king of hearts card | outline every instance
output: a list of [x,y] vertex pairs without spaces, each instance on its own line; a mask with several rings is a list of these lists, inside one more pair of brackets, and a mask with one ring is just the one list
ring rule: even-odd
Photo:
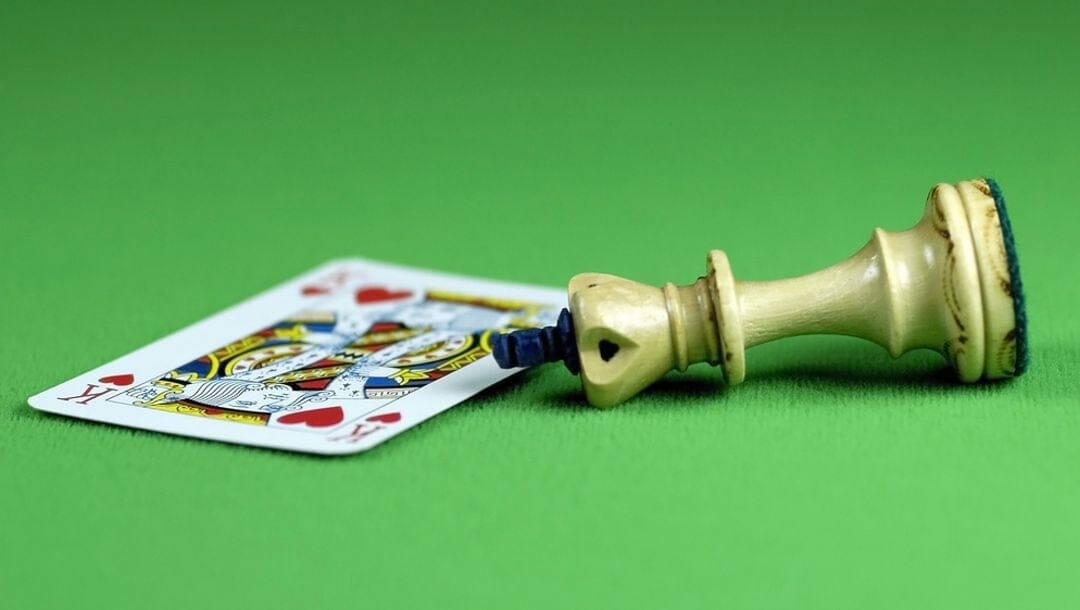
[[[489,358],[491,333],[552,323],[561,304],[562,295],[554,290],[452,276],[361,260],[333,262],[302,277],[31,399],[36,408],[80,417],[191,436],[318,453],[349,453],[364,450],[446,409],[506,376]],[[197,345],[205,347],[185,360],[177,358]],[[175,364],[154,370],[154,364],[171,358]]]

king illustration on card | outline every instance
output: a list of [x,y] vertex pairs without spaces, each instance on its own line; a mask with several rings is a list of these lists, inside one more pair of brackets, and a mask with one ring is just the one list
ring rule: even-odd
[[[246,336],[107,400],[115,403],[254,425],[301,425],[307,428],[328,428],[343,421],[349,412],[369,412],[464,367],[490,353],[489,335],[495,330],[534,326],[544,311],[540,305],[441,292],[366,286],[354,291],[352,302],[330,302],[325,309],[304,310],[256,333]],[[320,414],[306,417],[295,413],[301,410]]]
[[[293,449],[337,453],[350,451],[313,448],[312,442],[349,444],[364,448],[441,411],[506,376],[489,359],[491,334],[552,323],[559,306],[545,289],[507,286],[404,268],[385,269],[375,262],[351,261],[329,272],[319,271],[203,322],[214,330],[188,329],[144,349],[153,357],[139,357],[139,351],[106,366],[113,370],[132,370],[136,373],[98,375],[95,371],[57,387],[51,401],[30,400],[36,407],[76,416],[196,436]],[[253,317],[268,322],[230,337],[227,330],[243,326],[226,320],[250,322]],[[208,346],[185,359],[178,358],[187,344]],[[154,370],[152,362],[167,363],[172,353],[173,363]],[[450,377],[463,379],[455,385]]]

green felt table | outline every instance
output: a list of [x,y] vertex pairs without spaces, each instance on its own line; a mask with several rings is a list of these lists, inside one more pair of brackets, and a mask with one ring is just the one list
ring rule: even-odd
[[[737,9],[720,4],[496,3],[67,3],[6,1],[0,5],[0,279],[5,329],[0,347],[0,590],[5,608],[606,607],[840,608],[1075,607],[1080,601],[1080,412],[1076,176],[1080,136],[1080,11],[1075,3],[998,5],[759,3]],[[708,365],[675,375],[620,408],[601,412],[583,404],[576,379],[555,366],[517,376],[365,455],[328,459],[194,440],[38,414],[25,398],[337,256],[359,256],[479,276],[558,287],[580,271],[606,271],[652,283],[691,281],[703,272],[708,249],[725,248],[738,278],[765,279],[804,274],[849,256],[877,226],[898,231],[916,222],[931,184],[987,175],[998,178],[1010,205],[1028,295],[1032,367],[1013,383],[965,387],[952,383],[939,355],[924,351],[893,361],[877,346],[847,338],[803,337],[752,349],[745,384],[725,390]]]

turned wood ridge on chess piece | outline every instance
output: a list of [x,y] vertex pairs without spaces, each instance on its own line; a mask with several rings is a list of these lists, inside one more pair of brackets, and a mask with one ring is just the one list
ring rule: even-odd
[[871,240],[848,260],[799,278],[770,281],[735,281],[725,252],[716,249],[708,254],[706,275],[689,285],[654,287],[607,274],[587,273],[574,276],[569,282],[569,310],[563,310],[556,326],[492,336],[493,353],[500,367],[511,368],[561,360],[573,374],[579,373],[590,404],[608,408],[629,399],[673,368],[683,371],[691,364],[704,361],[719,366],[729,385],[745,380],[745,349],[776,339],[805,334],[840,334],[864,338],[885,347],[894,358],[912,349],[931,349],[942,353],[963,383],[1020,376],[1027,366],[1026,315],[1013,237],[1001,191],[992,179],[938,185],[931,189],[921,221],[908,231],[894,233],[875,228]]

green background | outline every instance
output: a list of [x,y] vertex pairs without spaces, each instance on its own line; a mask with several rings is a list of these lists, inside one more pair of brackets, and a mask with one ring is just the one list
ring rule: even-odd
[[[5,607],[395,607],[1054,608],[1080,604],[1080,446],[1076,170],[1080,163],[1080,11],[1075,2],[822,4],[411,3],[22,3],[0,2],[0,236],[3,337],[0,341],[0,590]],[[674,376],[619,409],[603,412],[584,406],[575,379],[554,366],[505,383],[364,456],[326,459],[179,438],[39,414],[25,398],[334,257],[361,256],[467,274],[556,286],[580,271],[606,271],[653,283],[690,281],[703,272],[706,250],[723,247],[740,279],[798,275],[842,259],[862,245],[875,225],[898,231],[916,222],[931,184],[985,175],[997,177],[1009,201],[1028,293],[1033,364],[1028,376],[1007,384],[964,388],[951,382],[936,354],[916,353],[895,362],[873,345],[843,338],[801,338],[753,349],[745,385],[724,391],[708,366]]]

